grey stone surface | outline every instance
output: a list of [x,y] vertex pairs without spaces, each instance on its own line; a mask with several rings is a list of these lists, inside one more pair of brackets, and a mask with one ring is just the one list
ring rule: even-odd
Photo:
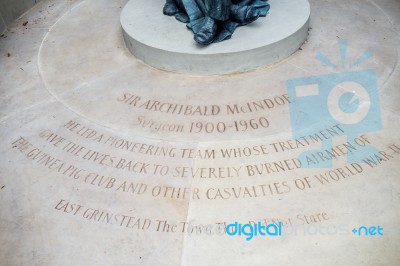
[[[398,265],[400,245],[400,181],[400,153],[389,147],[400,147],[399,72],[400,36],[394,29],[397,23],[393,12],[380,12],[400,6],[400,2],[393,0],[384,6],[361,0],[347,2],[310,0],[313,12],[308,40],[300,50],[279,64],[249,72],[231,75],[194,75],[173,73],[152,68],[135,59],[125,46],[119,21],[121,9],[128,0],[81,0],[67,1],[43,0],[9,28],[5,38],[0,38],[0,233],[0,265],[130,265],[167,266],[318,265],[331,266]],[[331,169],[296,168],[292,160],[305,151],[320,148],[320,143],[298,144],[292,139],[289,109],[285,96],[287,79],[375,69],[378,81],[383,127],[380,132],[367,132],[364,136],[374,146],[388,155],[375,165],[360,162],[363,172],[359,174],[348,162],[344,145],[348,140],[344,137],[334,137],[334,145],[342,151]],[[285,222],[283,238],[257,237],[250,241],[237,237],[206,233],[203,228],[222,223],[261,221],[279,220]],[[384,227],[384,236],[355,236],[351,230],[362,225]],[[347,63],[343,64],[337,39],[348,39]],[[374,56],[353,69],[349,68],[369,48]],[[318,51],[338,65],[336,69],[315,60]],[[158,104],[182,106],[188,113],[168,112]],[[268,118],[268,126],[260,126],[259,117]],[[210,116],[211,106],[220,107],[220,112]],[[310,180],[308,188],[301,187],[301,180]],[[118,223],[107,218],[117,214]],[[20,21],[29,21],[28,27],[22,27]],[[143,226],[145,219],[151,222],[150,227]],[[174,124],[182,127],[182,131],[174,130]],[[231,151],[231,156],[223,155],[222,151]],[[289,235],[298,227],[298,235]],[[166,172],[155,171],[160,165]],[[148,190],[139,192],[140,184]],[[325,130],[314,136],[323,137]]]
[[1,16],[0,27],[0,32],[3,32],[6,28],[8,26],[16,19],[22,15],[25,12],[31,8],[38,2],[41,0],[0,0],[0,12]]
[[[135,56],[150,65],[157,68],[176,72],[205,73],[216,74],[241,72],[277,62],[294,53],[305,41],[308,33],[310,13],[310,6],[307,0],[289,0],[283,1],[273,0],[269,1],[271,8],[267,18],[262,18],[245,27],[239,28],[231,40],[205,47],[196,44],[191,33],[177,21],[167,16],[163,16],[161,11],[164,1],[156,0],[150,6],[146,0],[136,0],[128,3],[124,8],[121,15],[121,22],[127,47]],[[159,16],[153,15],[158,13]]]
[[0,33],[2,33],[6,28],[7,27],[1,13],[0,14]]

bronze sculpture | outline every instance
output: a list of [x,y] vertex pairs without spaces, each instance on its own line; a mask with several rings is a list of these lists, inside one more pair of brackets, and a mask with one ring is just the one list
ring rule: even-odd
[[173,16],[178,20],[186,24],[188,28],[193,31],[195,41],[204,45],[229,39],[237,27],[251,23],[260,17],[265,17],[270,7],[266,0],[167,0],[162,13],[166,15]]

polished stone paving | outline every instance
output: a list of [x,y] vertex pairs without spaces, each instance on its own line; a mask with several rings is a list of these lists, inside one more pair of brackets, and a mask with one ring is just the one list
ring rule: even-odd
[[[400,169],[400,70],[398,63],[400,36],[400,3],[394,0],[374,1],[311,1],[311,27],[306,43],[289,58],[274,65],[239,74],[225,75],[194,75],[166,72],[147,66],[133,56],[125,46],[119,17],[127,0],[108,1],[102,0],[47,1],[43,0],[20,19],[0,37],[0,154],[0,265],[399,265],[400,184],[398,176]],[[302,99],[290,99],[290,84],[312,80],[322,85],[331,76],[353,80],[349,87],[339,85],[331,100],[344,91],[358,91],[357,83],[372,87],[372,93],[361,99],[361,108],[366,108],[379,99],[379,112],[353,128],[339,124],[316,123],[334,103],[323,98],[311,102],[298,112],[294,111]],[[243,224],[260,221],[264,224],[282,224],[282,237],[256,236],[249,242],[242,236],[227,236],[223,228],[236,221]],[[296,131],[294,122],[310,109],[310,119],[304,121],[304,128]],[[324,151],[311,153],[306,161],[299,160],[301,153],[317,149]],[[324,168],[315,163],[329,160],[333,153],[332,165]],[[341,112],[335,119],[342,121],[350,112]],[[324,140],[332,140],[331,150],[322,145]],[[364,231],[351,231],[364,226],[370,230],[366,236]],[[362,159],[357,162],[348,161],[352,154]],[[376,148],[370,152],[362,148],[367,144]]]

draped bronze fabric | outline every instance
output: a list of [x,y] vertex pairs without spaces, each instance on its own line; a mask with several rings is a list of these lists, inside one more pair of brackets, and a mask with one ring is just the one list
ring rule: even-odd
[[242,26],[250,23],[256,20],[257,18],[266,16],[270,7],[266,0],[167,0],[163,11],[165,15],[174,16],[178,20],[186,24],[188,28],[192,30],[194,34],[194,39],[199,43],[205,45],[215,42],[219,42],[230,38],[238,26]]

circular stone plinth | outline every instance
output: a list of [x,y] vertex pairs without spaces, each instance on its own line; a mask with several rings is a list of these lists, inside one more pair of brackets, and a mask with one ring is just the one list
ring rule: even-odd
[[160,69],[177,72],[190,73],[220,74],[242,72],[279,61],[294,53],[303,43],[307,39],[310,14],[310,6],[307,0],[270,0],[271,10],[266,18],[260,18],[256,21],[246,26],[238,28],[230,40],[206,46],[202,46],[196,43],[193,38],[193,33],[173,17],[169,17],[161,14],[165,0],[155,0],[150,2],[146,0],[131,0],[124,8],[121,15],[121,23],[123,30],[125,42],[128,48],[135,56],[149,65]]

